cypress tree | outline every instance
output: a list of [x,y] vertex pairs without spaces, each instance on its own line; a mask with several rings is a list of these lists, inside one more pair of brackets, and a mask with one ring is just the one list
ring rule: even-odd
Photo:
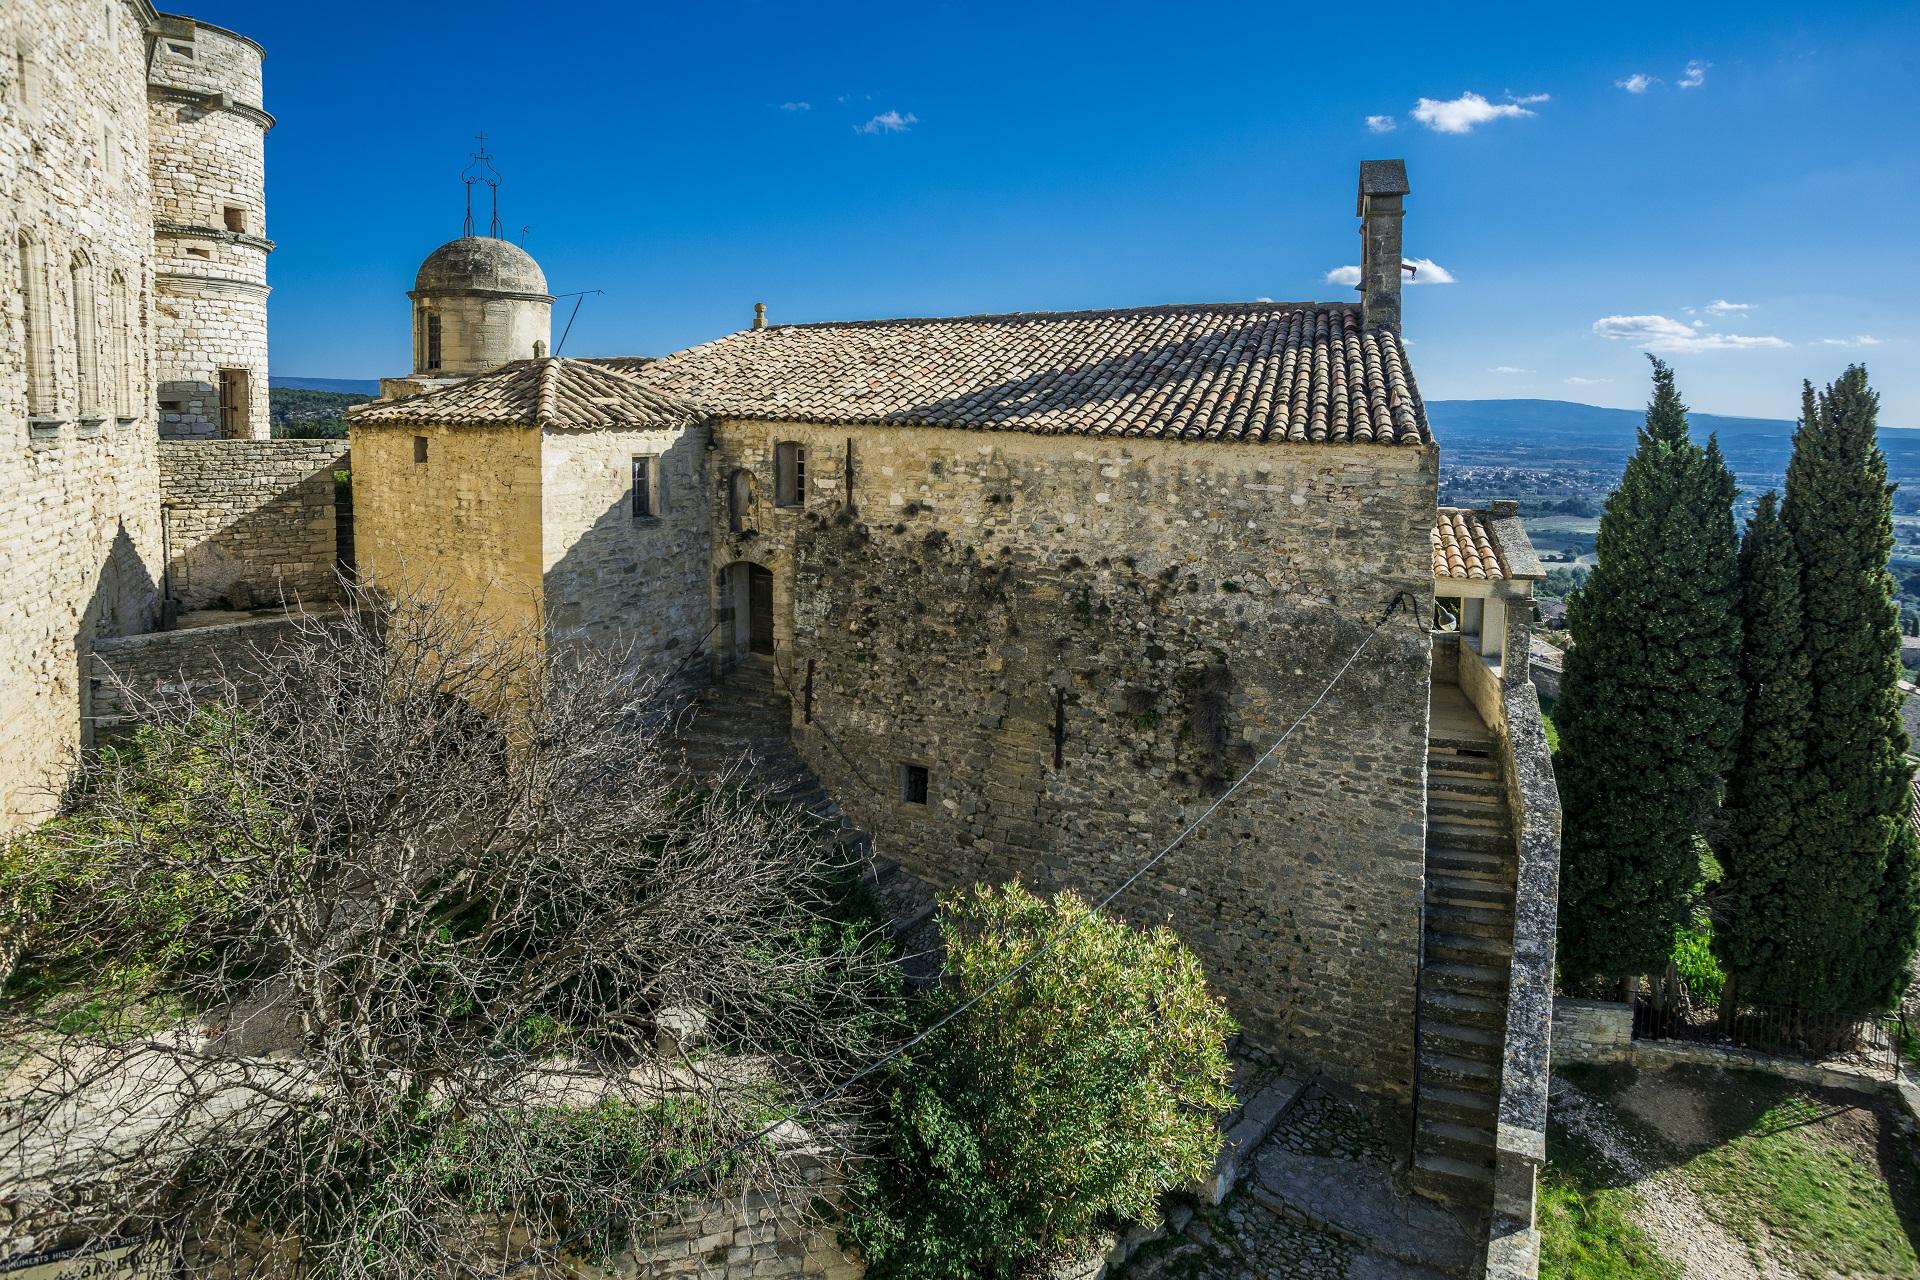
[[1781,520],[1776,493],[1763,495],[1742,541],[1739,564],[1745,709],[1733,767],[1727,782],[1728,837],[1721,852],[1724,876],[1712,943],[1721,965],[1734,978],[1733,997],[1769,1004],[1798,1004],[1826,978],[1810,927],[1805,894],[1816,891],[1805,855],[1817,842],[1807,823],[1804,777],[1811,699],[1801,595],[1801,564],[1791,536]]
[[1810,952],[1795,1003],[1812,1010],[1856,1012],[1889,1007],[1906,984],[1920,918],[1920,849],[1912,825],[1908,739],[1899,717],[1899,621],[1887,565],[1894,537],[1886,459],[1876,445],[1878,399],[1862,366],[1852,366],[1818,398],[1807,384],[1780,517],[1797,551],[1811,694],[1804,777],[1807,793],[1800,879]]
[[1563,804],[1563,849],[1559,944],[1562,972],[1574,982],[1597,976],[1625,978],[1664,970],[1699,880],[1699,861],[1694,840],[1698,814],[1714,799],[1731,755],[1740,715],[1737,545],[1731,509],[1736,486],[1714,439],[1705,449],[1692,442],[1670,367],[1653,359],[1654,394],[1636,450],[1605,506],[1597,539],[1598,563],[1567,605],[1572,639],[1555,714],[1562,742],[1556,764]]

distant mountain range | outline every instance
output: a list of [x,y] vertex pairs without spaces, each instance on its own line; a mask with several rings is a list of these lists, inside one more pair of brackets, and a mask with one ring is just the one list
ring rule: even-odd
[[[1499,400],[1428,400],[1425,407],[1446,461],[1461,465],[1601,470],[1616,474],[1636,445],[1636,432],[1645,420],[1642,410],[1606,408],[1556,400],[1507,399]],[[1792,421],[1691,413],[1688,417],[1696,440],[1715,432],[1733,470],[1742,477],[1783,476],[1791,449]],[[1920,431],[1882,428],[1879,439],[1894,480],[1920,481]]]
[[377,396],[379,392],[378,380],[301,377],[270,374],[268,387],[295,390],[327,391],[362,395],[370,397]]

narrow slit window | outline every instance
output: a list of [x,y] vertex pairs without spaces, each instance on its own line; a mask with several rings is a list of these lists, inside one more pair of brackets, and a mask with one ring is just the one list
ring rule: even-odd
[[653,518],[659,515],[660,502],[656,487],[658,483],[657,459],[652,456],[634,456],[632,460],[631,489],[631,507],[633,519],[637,521]]
[[23,231],[17,239],[20,301],[23,323],[27,410],[30,418],[50,418],[54,411],[54,376],[51,319],[48,300],[45,259],[40,241]]
[[442,337],[441,318],[436,314],[429,314],[426,318],[425,363],[424,367],[428,370],[439,370],[442,366]]
[[901,766],[901,798],[903,802],[918,805],[926,805],[929,799],[930,777],[928,767],[904,762]]
[[426,464],[428,457],[428,439],[424,436],[414,436],[413,441],[413,460],[415,464]]
[[111,322],[110,337],[115,416],[122,420],[131,420],[135,413],[135,382],[133,325],[130,300],[124,275],[116,270],[110,280]]
[[776,505],[784,507],[804,505],[806,475],[806,448],[794,441],[777,444],[775,453],[776,473]]
[[101,395],[97,299],[92,262],[83,253],[76,253],[70,260],[70,295],[73,308],[76,355],[77,393],[76,400],[79,416],[84,419],[98,419],[101,415]]

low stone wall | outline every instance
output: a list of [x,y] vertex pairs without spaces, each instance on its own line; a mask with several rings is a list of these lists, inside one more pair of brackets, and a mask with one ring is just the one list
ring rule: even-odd
[[841,1251],[830,1228],[804,1228],[752,1196],[742,1201],[715,1201],[672,1226],[650,1232],[614,1258],[530,1273],[549,1277],[563,1275],[572,1280],[633,1280],[752,1277],[756,1280],[857,1280],[865,1274],[865,1263]]
[[[1507,801],[1515,825],[1517,852],[1514,929],[1508,981],[1508,1008],[1495,1147],[1495,1184],[1485,1263],[1487,1280],[1530,1280],[1538,1271],[1538,1235],[1535,1216],[1537,1174],[1545,1161],[1550,1079],[1550,1047],[1554,1037],[1553,981],[1561,836],[1561,809],[1536,691],[1525,679],[1516,678],[1499,687],[1499,723]],[[1462,652],[1459,665],[1464,669],[1478,660]]]
[[1593,1063],[1608,1064],[1628,1061],[1633,1051],[1632,1028],[1633,1016],[1632,1005],[1620,1002],[1559,998],[1554,1001],[1552,1029],[1552,1060],[1555,1066],[1573,1063]]
[[97,742],[122,730],[132,718],[134,697],[184,696],[198,688],[207,688],[224,674],[248,686],[250,673],[261,670],[276,646],[294,639],[302,628],[324,614],[276,615],[226,624],[192,627],[96,641],[90,678],[90,717]]
[[338,597],[334,472],[347,466],[349,456],[338,440],[163,440],[158,444],[166,552],[165,587],[180,609],[193,610],[223,604],[237,609],[290,601],[332,600]]

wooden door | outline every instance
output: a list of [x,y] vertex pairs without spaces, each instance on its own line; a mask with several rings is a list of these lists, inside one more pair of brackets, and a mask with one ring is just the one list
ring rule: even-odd
[[774,651],[773,632],[773,578],[770,570],[751,564],[748,568],[749,581],[749,652],[756,654],[772,655]]

